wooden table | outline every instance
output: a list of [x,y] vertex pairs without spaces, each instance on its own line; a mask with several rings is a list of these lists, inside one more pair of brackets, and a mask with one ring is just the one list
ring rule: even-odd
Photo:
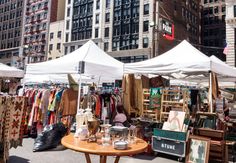
[[66,147],[70,149],[84,153],[86,158],[87,163],[91,163],[91,160],[89,154],[93,154],[101,156],[100,157],[100,163],[106,163],[107,156],[116,156],[115,163],[118,163],[120,158],[120,156],[125,156],[137,154],[142,152],[146,149],[148,145],[144,140],[137,138],[137,142],[128,146],[128,149],[124,150],[118,150],[114,149],[112,145],[108,146],[104,146],[100,145],[95,142],[80,141],[78,138],[74,138],[74,134],[70,134],[64,137],[63,136],[61,143]]

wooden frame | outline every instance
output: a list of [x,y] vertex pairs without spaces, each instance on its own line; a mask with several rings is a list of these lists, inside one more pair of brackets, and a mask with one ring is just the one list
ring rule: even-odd
[[221,93],[221,95],[227,99],[227,100],[231,100],[231,101],[235,99],[234,95],[235,97],[234,93],[231,93],[231,92],[220,89]]
[[187,148],[186,159],[185,163],[208,163],[210,147],[210,139],[203,137],[190,135],[189,138]]

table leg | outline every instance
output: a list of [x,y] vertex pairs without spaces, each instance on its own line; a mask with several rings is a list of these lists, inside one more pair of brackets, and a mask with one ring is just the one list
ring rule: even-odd
[[87,163],[91,163],[91,161],[90,157],[88,153],[85,153],[85,156]]
[[100,163],[106,163],[107,156],[100,155]]
[[116,156],[115,162],[113,163],[118,163],[120,158],[120,156]]

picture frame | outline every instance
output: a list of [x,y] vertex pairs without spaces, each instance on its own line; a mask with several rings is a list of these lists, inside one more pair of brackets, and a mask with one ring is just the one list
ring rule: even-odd
[[210,139],[208,138],[198,136],[190,135],[189,136],[189,137],[187,145],[187,151],[186,156],[185,163],[208,163],[210,147]]
[[232,93],[228,91],[221,89],[220,89],[222,97],[225,97],[227,100],[232,101],[236,98],[235,97],[234,93]]

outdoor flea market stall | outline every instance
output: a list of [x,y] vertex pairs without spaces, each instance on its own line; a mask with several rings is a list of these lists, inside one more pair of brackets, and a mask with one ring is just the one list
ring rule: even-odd
[[[229,125],[235,126],[231,121],[219,119],[219,113],[216,106],[220,89],[225,100],[220,103],[224,105],[235,101],[234,93],[219,87],[218,81],[228,81],[235,82],[236,76],[236,70],[213,56],[208,57],[186,41],[183,41],[171,50],[157,57],[141,62],[124,64],[113,58],[100,49],[94,42],[89,41],[73,52],[58,59],[27,65],[24,78],[24,96],[28,98],[28,104],[26,124],[29,136],[37,137],[35,144],[40,144],[50,130],[41,130],[46,126],[51,125],[58,129],[58,124],[63,125],[66,131],[57,138],[58,143],[62,138],[62,144],[66,147],[84,153],[87,161],[91,162],[89,154],[95,154],[100,155],[100,162],[106,162],[107,156],[116,156],[116,162],[119,161],[120,156],[136,154],[144,151],[149,152],[153,151],[170,154],[193,162],[197,160],[203,162],[216,159],[227,162],[227,140]],[[196,83],[196,86],[173,84],[172,79]],[[48,146],[34,146],[34,151],[40,151],[55,147],[48,144]],[[202,153],[196,155],[192,149],[201,149]],[[200,83],[210,83],[203,87],[199,87]],[[35,83],[30,86],[26,83]],[[78,142],[84,145],[78,146]]]
[[0,162],[6,162],[9,156],[9,149],[12,147],[16,148],[16,147],[21,145],[23,136],[22,132],[24,127],[25,116],[26,110],[26,99],[25,97],[21,97],[15,96],[17,91],[18,85],[20,81],[20,80],[24,75],[24,71],[17,69],[18,68],[8,66],[1,63],[0,64],[0,118],[0,135],[1,133],[0,140]]
[[[183,41],[172,49],[161,55],[148,60],[136,63],[124,64],[124,71],[127,75],[128,83],[136,80],[133,74],[135,73],[142,86],[139,86],[141,94],[137,95],[133,94],[127,95],[131,98],[138,97],[142,100],[142,104],[137,104],[131,101],[127,102],[127,106],[131,112],[137,113],[146,119],[157,121],[163,125],[154,129],[152,140],[148,139],[152,144],[152,149],[157,152],[165,153],[177,156],[181,159],[184,157],[190,161],[200,160],[204,162],[208,162],[208,155],[210,160],[227,161],[227,142],[225,138],[227,133],[227,128],[228,121],[224,119],[220,120],[218,111],[215,105],[219,97],[219,90],[218,81],[231,79],[235,81],[236,73],[236,69],[229,66],[215,57],[208,57],[202,53],[186,41]],[[166,79],[178,79],[200,83],[207,80],[209,84],[206,89],[199,89],[198,87],[170,86]],[[193,147],[197,149],[204,143],[205,154],[198,157],[192,153]],[[161,75],[150,79],[144,76],[146,74]],[[127,91],[137,90],[135,88],[130,88]],[[130,84],[129,87],[135,87],[136,85]],[[194,146],[193,143],[199,144]],[[234,99],[226,99],[233,101]],[[190,131],[190,136],[188,136]]]

